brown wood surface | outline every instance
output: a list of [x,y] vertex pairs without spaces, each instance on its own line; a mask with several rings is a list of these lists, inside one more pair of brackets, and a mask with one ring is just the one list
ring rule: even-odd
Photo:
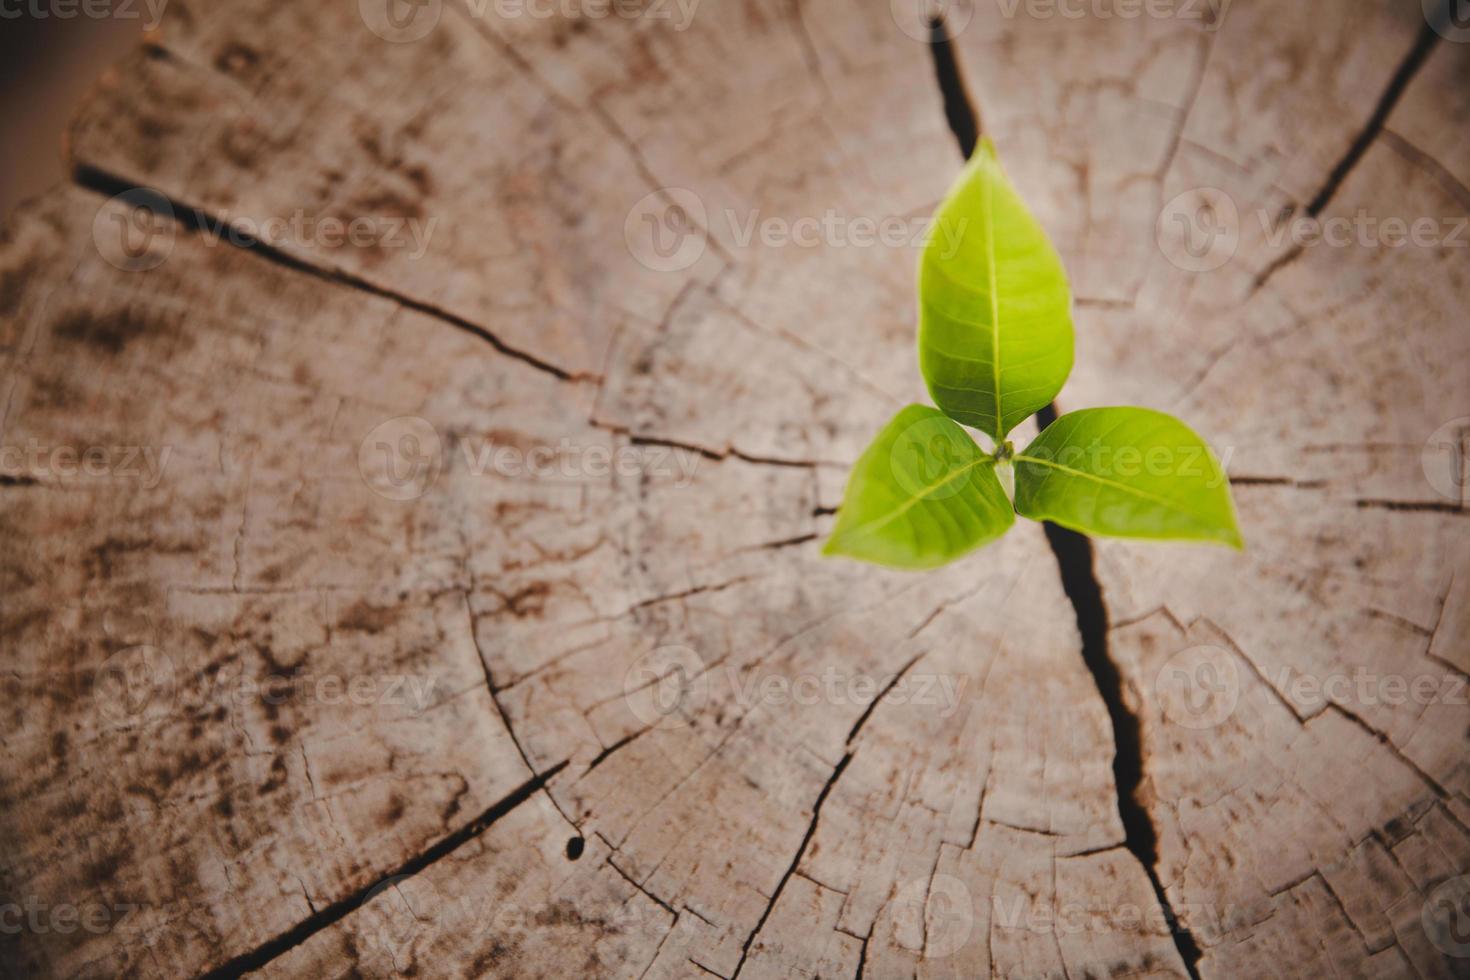
[[[496,4],[430,0],[424,37],[394,43],[369,30],[375,3],[174,0],[150,45],[105,75],[80,111],[68,145],[78,178],[13,215],[0,257],[0,964],[5,976],[462,976],[757,977],[1452,976],[1470,973],[1470,707],[1470,522],[1441,447],[1470,428],[1470,45],[1431,32],[1418,2],[1235,0],[1222,16],[1110,16],[1111,4],[1069,5],[1076,17],[994,2],[950,5],[955,60],[1014,179],[1058,244],[1077,293],[1078,363],[1059,408],[1134,403],[1177,412],[1227,458],[1248,550],[1097,542],[1094,568],[1109,625],[1085,637],[1047,536],[1034,524],[949,569],[916,577],[818,557],[851,461],[898,406],[924,397],[913,354],[915,246],[800,247],[741,235],[750,218],[925,218],[961,167],[932,58],[905,5],[843,0],[704,0],[691,16],[533,17]],[[1433,243],[1294,246],[1275,231],[1299,217],[1436,220]],[[421,230],[420,248],[290,235],[240,248],[216,231],[302,217]],[[1203,194],[1234,209],[1227,260],[1203,271],[1178,237]],[[662,263],[641,220],[694,200],[702,213],[687,262]],[[486,448],[555,462],[555,472],[478,465]],[[175,218],[139,226],[131,188],[146,188]],[[93,470],[64,464],[61,449],[102,451]]]

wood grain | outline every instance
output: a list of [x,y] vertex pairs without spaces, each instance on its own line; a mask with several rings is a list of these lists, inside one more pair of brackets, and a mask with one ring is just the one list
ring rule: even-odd
[[[1353,0],[1331,14],[1271,0],[1236,0],[1220,18],[1041,15],[1029,4],[960,5],[950,14],[957,60],[986,130],[1067,262],[1077,295],[1078,364],[1059,407],[1139,404],[1179,413],[1222,453],[1234,479],[1247,552],[1100,542],[1095,555],[1116,692],[1084,663],[1077,613],[1043,529],[1028,524],[967,562],[916,577],[818,557],[849,464],[896,408],[923,395],[913,357],[915,239],[961,165],[928,46],[902,15],[849,0],[721,0],[678,17],[532,17],[501,4],[443,3],[421,39],[393,43],[369,29],[373,4],[174,3],[150,44],[104,76],[78,115],[68,147],[78,178],[17,212],[0,249],[0,678],[0,906],[6,976],[806,976],[1460,976],[1470,838],[1469,710],[1470,524],[1422,457],[1470,414],[1470,235],[1452,236],[1467,207],[1470,47],[1429,35],[1417,6]],[[1432,243],[1293,246],[1286,221],[1434,218]],[[1203,190],[1234,211],[1230,254],[1180,251]],[[145,236],[132,187],[169,211]],[[770,233],[805,219],[822,229],[811,247]],[[322,222],[358,220],[368,239],[339,242]],[[1140,774],[1121,811],[1114,756]],[[859,219],[907,234],[862,245]]]

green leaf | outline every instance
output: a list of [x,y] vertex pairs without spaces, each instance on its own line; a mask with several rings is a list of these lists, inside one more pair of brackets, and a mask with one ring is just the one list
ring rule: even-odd
[[998,161],[993,143],[984,139],[937,213],[935,226],[921,260],[919,279],[919,349],[921,369],[935,403],[951,418],[992,435],[999,444],[1010,430],[1053,400],[1064,384],[1074,363],[1070,292],[1061,261],[1043,231],[1016,192]]
[[994,472],[995,464],[959,425],[931,407],[913,405],[903,409],[875,439],[853,469],[825,554],[846,556],[896,568],[923,569],[938,567],[1003,535],[1014,522],[1014,511]]
[[1029,447],[1015,457],[1016,510],[1027,518],[1050,521],[1084,533],[1127,538],[1209,541],[1243,549],[1226,475],[1217,459],[1198,434],[1170,415],[1145,409],[1122,407],[1085,410],[1067,414],[1050,425]]

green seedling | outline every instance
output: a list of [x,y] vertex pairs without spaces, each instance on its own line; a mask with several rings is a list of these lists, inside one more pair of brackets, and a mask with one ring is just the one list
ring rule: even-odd
[[[919,365],[936,408],[915,404],[902,409],[856,462],[825,552],[902,569],[928,569],[946,564],[1003,536],[1018,514],[1093,535],[1158,540],[1194,540],[1243,548],[1226,474],[1208,445],[1185,424],[1164,413],[1129,406],[1075,411],[1056,419],[1025,449],[1017,452],[1006,438],[1015,427],[1051,403],[1071,373],[1074,349],[1070,289],[1060,257],[1007,178],[990,139],[984,140],[936,213],[935,233],[921,258],[919,274]],[[983,432],[995,448],[986,452],[964,427]]]

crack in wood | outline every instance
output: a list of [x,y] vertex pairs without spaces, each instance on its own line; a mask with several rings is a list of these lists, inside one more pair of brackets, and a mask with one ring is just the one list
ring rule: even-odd
[[627,426],[592,418],[588,423],[596,428],[627,437],[632,446],[653,446],[683,450],[717,462],[735,460],[755,465],[810,469],[821,466],[847,469],[851,464],[846,462],[823,460],[802,460],[759,456],[728,446],[719,450],[663,436],[635,433]]
[[854,976],[854,980],[861,980],[864,974],[869,950],[869,946],[872,936],[872,928],[871,926],[866,936],[861,937],[861,948],[858,962]]
[[936,16],[930,22],[930,51],[933,58],[935,74],[941,94],[947,122],[958,143],[963,156],[968,160],[976,148],[982,131],[980,116],[975,103],[969,96],[957,60],[952,39],[949,35],[943,18]]
[[[523,350],[511,346],[483,326],[439,307],[376,284],[339,268],[314,264],[258,240],[238,241],[227,235],[222,238],[227,244],[281,267],[391,301],[405,308],[447,324],[484,341],[502,355],[521,362],[565,382],[600,381],[598,377],[584,373],[573,373]],[[79,164],[73,169],[72,179],[77,186],[111,198],[131,192],[144,192],[168,205],[170,218],[186,231],[203,236],[234,228],[232,224],[202,209],[173,200],[155,190],[146,188],[92,166]]]
[[565,760],[522,784],[465,826],[347,897],[327,906],[278,936],[206,973],[203,980],[220,980],[240,977],[263,968],[268,964],[359,909],[385,885],[395,880],[416,875],[481,835],[499,820],[528,800],[568,764]]
[[[659,898],[651,892],[642,884],[636,880],[626,871],[616,864],[611,853],[605,863],[610,867],[633,888],[662,908],[672,916],[674,920],[670,925],[670,933],[677,923],[678,913],[669,903]],[[599,838],[611,848],[611,844],[598,833]]]
[[[1140,718],[1124,702],[1122,675],[1109,653],[1107,609],[1095,571],[1092,543],[1086,536],[1047,522],[1043,527],[1060,569],[1064,592],[1073,604],[1082,641],[1082,657],[1108,710],[1114,741],[1113,770],[1118,809],[1125,833],[1124,845],[1135,856],[1148,878],[1173,941],[1192,980],[1199,980],[1198,965],[1202,952],[1197,941],[1173,909],[1158,872],[1158,836],[1153,820],[1140,796],[1143,779],[1143,749]],[[1057,409],[1053,403],[1038,413],[1038,423],[1042,431],[1057,419]]]
[[738,977],[746,962],[753,944],[768,919],[787,884],[796,871],[815,834],[822,809],[831,791],[854,756],[854,752],[849,751],[841,759],[819,793],[813,805],[812,816],[805,834],[790,865],[782,876],[755,926],[743,944],[740,958],[730,980]]
[[654,729],[656,725],[650,725],[624,736],[605,748],[595,757],[591,761],[577,780],[579,782],[615,753],[641,736]]
[[[1363,128],[1307,207],[1305,212],[1313,218],[1318,217],[1362,158],[1381,131],[1409,84],[1418,73],[1441,36],[1432,18],[1426,17],[1415,43],[1398,67]],[[1447,17],[1449,4],[1457,0],[1449,0],[1440,6]]]
[[[480,647],[476,627],[476,617],[470,597],[477,585],[471,581],[471,590],[463,594],[472,644],[481,663],[486,688],[504,729],[528,770],[534,775],[538,771],[511,723],[509,714],[505,710],[494,682],[488,659]],[[568,761],[564,759],[561,764],[546,772],[540,788],[545,789],[548,800],[574,830],[581,834],[581,828],[565,810],[545,785]]]
[[[1440,37],[1432,17],[1427,18],[1413,46],[1401,62],[1378,101],[1367,122],[1304,210],[1310,218],[1318,218],[1385,127],[1386,122],[1410,83],[1421,69]],[[1278,271],[1296,261],[1306,251],[1302,245],[1294,245],[1271,262],[1253,279],[1249,295],[1259,292]],[[1448,6],[1458,0],[1448,0],[1442,7],[1444,17],[1448,15]],[[1289,217],[1291,211],[1289,207],[1282,217]]]
[[1444,502],[1403,501],[1384,499],[1357,499],[1356,506],[1361,509],[1382,509],[1396,512],[1419,513],[1435,513],[1457,515],[1470,514],[1466,507],[1460,504]]
[[[1142,781],[1143,759],[1140,719],[1124,705],[1122,679],[1116,664],[1110,658],[1108,644],[1108,618],[1100,584],[1095,574],[1091,542],[1086,536],[1046,522],[1045,533],[1059,566],[1064,591],[1074,608],[1082,641],[1082,655],[1110,715],[1114,737],[1114,775],[1118,809],[1125,833],[1124,845],[1136,858],[1147,875],[1179,955],[1192,980],[1200,980],[1197,966],[1202,954],[1196,939],[1175,913],[1158,874],[1157,831],[1139,793]],[[935,20],[931,48],[952,131],[967,159],[979,137],[978,112],[974,109],[958,70],[951,44],[941,21]],[[1043,430],[1058,418],[1054,403],[1037,413],[1038,426]],[[956,102],[971,108],[966,112]]]
[[1404,159],[1418,167],[1436,180],[1444,190],[1457,200],[1462,207],[1470,211],[1470,188],[1458,180],[1447,168],[1431,155],[1425,152],[1394,130],[1385,126],[1380,135],[1384,143],[1396,152]]
[[912,668],[926,654],[920,653],[912,658],[898,671],[894,675],[884,687],[868,704],[850,729],[846,739],[846,744],[850,747],[859,733],[871,716],[880,702],[895,688]]

